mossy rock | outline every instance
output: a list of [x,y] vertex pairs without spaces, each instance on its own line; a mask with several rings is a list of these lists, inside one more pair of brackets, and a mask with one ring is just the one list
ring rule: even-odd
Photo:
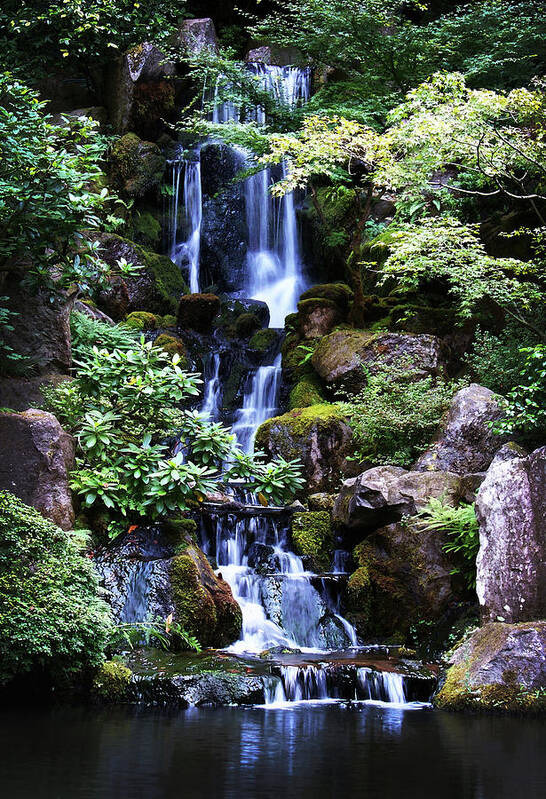
[[135,133],[127,133],[113,144],[110,155],[111,179],[114,186],[131,198],[142,197],[160,185],[165,169],[166,161],[159,148],[156,144],[141,140]]
[[175,619],[185,630],[196,637],[203,646],[225,647],[239,638],[242,627],[242,615],[240,607],[234,599],[228,584],[220,576],[216,576],[203,553],[195,545],[189,544],[183,552],[172,559],[170,567],[170,577]]
[[158,317],[158,328],[175,328],[177,324],[176,316],[170,314]]
[[279,335],[276,330],[269,328],[265,328],[254,333],[249,342],[249,349],[255,350],[261,354],[264,354],[278,341]]
[[318,566],[320,571],[327,571],[330,565],[333,542],[330,514],[325,511],[298,512],[292,516],[291,527],[291,532],[295,550],[298,555],[311,557],[314,564]]
[[114,660],[103,662],[93,680],[92,691],[93,697],[97,700],[104,703],[120,703],[128,701],[130,687],[132,679],[132,671],[120,661]]
[[261,328],[261,322],[255,313],[242,313],[237,319],[235,323],[235,334],[237,338],[249,338]]
[[445,680],[435,699],[435,704],[443,709],[538,714],[546,713],[546,693],[544,689],[546,682],[546,621],[537,621],[514,624],[490,623],[476,630],[453,651],[450,657],[451,666],[447,672]]
[[157,218],[149,211],[137,211],[133,218],[133,228],[135,233],[135,237],[147,247],[155,247],[160,244],[162,231],[161,225]]
[[168,334],[160,334],[154,341],[154,346],[158,347],[162,349],[171,356],[177,354],[181,357],[178,366],[183,370],[187,369],[189,365],[189,361],[187,355],[184,343],[181,339],[175,337]]
[[301,295],[298,307],[300,311],[300,304],[312,300],[323,299],[328,301],[338,307],[344,315],[348,312],[354,297],[354,292],[347,284],[341,283],[330,283],[328,284],[319,284],[308,289]]
[[136,311],[129,314],[123,323],[124,326],[133,330],[144,331],[151,331],[157,329],[157,317],[151,313],[143,311]]
[[346,596],[347,606],[349,610],[364,614],[368,617],[370,614],[372,599],[372,583],[370,577],[368,566],[360,566],[350,577],[347,585]]
[[221,302],[217,295],[206,293],[196,293],[181,297],[178,307],[177,322],[178,326],[184,330],[194,330],[198,332],[206,334],[211,332],[213,321],[219,312],[221,307]]
[[309,375],[299,380],[290,391],[289,400],[289,409],[302,408],[324,403],[325,400],[319,379],[313,375]]

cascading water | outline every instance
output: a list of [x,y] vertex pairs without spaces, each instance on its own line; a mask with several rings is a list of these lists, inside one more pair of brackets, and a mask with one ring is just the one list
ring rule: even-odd
[[255,435],[258,428],[262,423],[276,414],[281,377],[281,357],[279,354],[272,364],[259,367],[251,379],[249,390],[245,392],[243,399],[243,406],[237,413],[232,429],[241,448],[247,453],[253,452]]
[[199,412],[204,416],[208,417],[212,421],[216,421],[219,415],[221,398],[221,383],[219,373],[220,372],[221,358],[220,353],[214,352],[209,360],[205,365],[204,372],[205,390],[202,404]]
[[[199,148],[190,154],[173,160],[170,165],[172,171],[170,211],[169,216],[170,244],[170,257],[187,275],[191,293],[199,292],[199,270],[202,216],[201,164]],[[180,190],[181,182],[183,187],[182,196],[182,207],[180,207]]]

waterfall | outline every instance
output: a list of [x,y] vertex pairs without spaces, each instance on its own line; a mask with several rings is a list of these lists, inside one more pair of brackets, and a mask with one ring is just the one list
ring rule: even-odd
[[251,380],[249,389],[244,394],[242,408],[237,411],[232,430],[237,439],[238,443],[245,453],[252,453],[254,446],[254,440],[257,429],[262,423],[276,414],[281,377],[281,356],[278,355],[272,365],[262,366],[257,369]]
[[121,621],[124,623],[136,623],[145,621],[148,613],[148,601],[150,590],[150,584],[149,579],[152,571],[153,565],[151,561],[138,561],[133,567],[128,583],[126,599],[121,612]]
[[335,604],[326,600],[313,585],[316,575],[305,571],[302,560],[289,549],[287,530],[270,517],[257,515],[238,519],[231,515],[209,517],[209,525],[204,524],[201,531],[201,546],[208,555],[215,559],[222,577],[229,583],[234,597],[241,607],[243,619],[242,638],[228,649],[236,653],[250,652],[258,653],[275,647],[298,648],[310,651],[323,651],[333,648],[342,648],[356,644],[356,634],[353,627],[340,614],[328,606]]
[[221,360],[220,353],[214,352],[205,365],[203,377],[205,384],[205,388],[203,401],[199,412],[213,421],[217,421],[220,412],[221,390],[221,384],[219,375]]
[[[169,218],[170,244],[170,258],[187,274],[190,292],[194,293],[199,292],[199,270],[202,216],[202,196],[200,152],[197,148],[188,156],[181,157],[169,162],[172,172],[170,209]],[[183,174],[183,205],[180,209],[180,186]],[[182,223],[178,216],[183,209],[183,216]]]

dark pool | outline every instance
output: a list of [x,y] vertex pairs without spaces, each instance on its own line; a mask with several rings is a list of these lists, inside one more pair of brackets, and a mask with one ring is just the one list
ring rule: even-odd
[[64,709],[0,712],[0,795],[6,799],[165,799],[192,797],[271,797],[287,799],[294,797],[365,797],[369,799],[408,799],[514,799],[546,796],[545,722],[537,720],[452,715],[431,710],[406,710],[364,705],[352,707],[299,705],[288,709],[198,709],[174,713],[125,709]]

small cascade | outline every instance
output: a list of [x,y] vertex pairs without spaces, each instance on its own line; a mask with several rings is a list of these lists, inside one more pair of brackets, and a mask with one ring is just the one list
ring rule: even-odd
[[221,362],[221,357],[219,352],[213,352],[212,355],[205,364],[203,375],[205,386],[203,401],[199,412],[213,421],[217,421],[220,413],[221,393],[221,384],[219,375]]
[[[201,238],[202,212],[202,196],[200,151],[197,149],[188,156],[177,158],[169,163],[172,171],[171,190],[171,198],[169,210],[170,254],[171,259],[187,274],[190,291],[194,293],[199,291],[199,269]],[[182,207],[180,207],[181,184],[182,182]]]
[[207,555],[216,560],[219,572],[231,587],[234,597],[242,608],[243,626],[241,639],[230,647],[230,651],[256,653],[276,647],[300,648],[323,651],[357,645],[355,630],[342,616],[337,607],[314,586],[317,576],[305,571],[302,560],[289,549],[286,528],[272,517],[256,515],[240,518],[228,514],[211,516],[201,530],[201,546]]
[[247,453],[253,452],[255,435],[258,428],[262,423],[276,414],[281,377],[281,356],[278,355],[272,365],[258,367],[251,381],[249,390],[245,392],[242,407],[237,413],[232,429],[241,448]]
[[139,561],[134,564],[127,588],[127,592],[125,602],[121,612],[121,623],[138,623],[146,620],[148,613],[148,602],[150,591],[150,578],[153,567],[152,561]]
[[348,565],[350,558],[350,553],[345,550],[338,550],[340,549],[334,551],[333,555],[332,566],[332,573],[337,575],[349,573]]
[[402,674],[387,672],[379,672],[366,667],[357,669],[358,692],[359,698],[398,704],[404,704],[407,702],[404,684],[404,678]]

